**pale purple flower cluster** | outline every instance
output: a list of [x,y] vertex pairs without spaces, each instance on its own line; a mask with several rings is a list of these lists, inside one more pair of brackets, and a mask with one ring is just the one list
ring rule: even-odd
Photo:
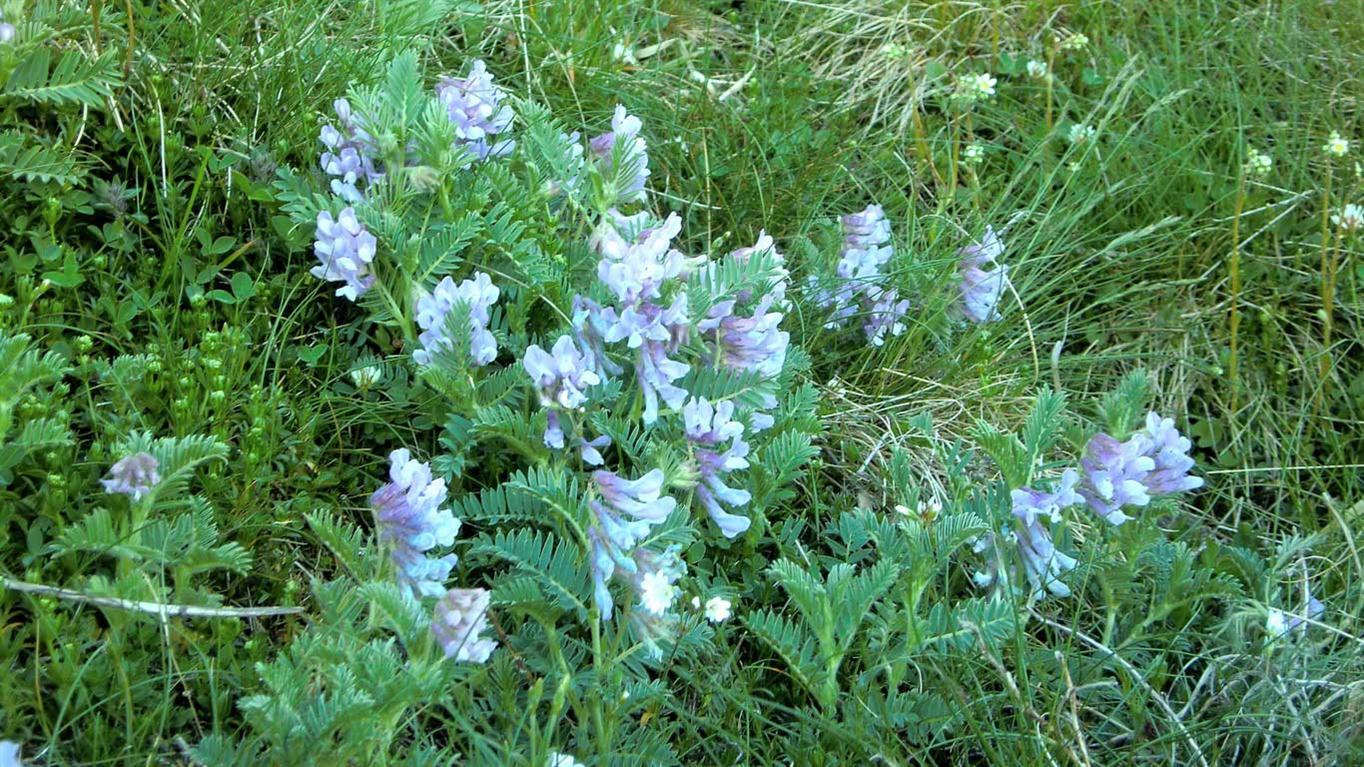
[[[736,313],[736,309],[753,298],[753,290],[741,290],[735,298],[716,303],[702,320],[697,323],[697,328],[708,343],[709,350],[707,356],[716,365],[733,370],[755,372],[765,378],[774,378],[781,372],[789,345],[789,333],[779,329],[784,313],[770,310],[784,301],[785,289],[784,268],[770,283],[765,293],[753,304],[751,312]],[[781,258],[770,237],[762,233],[756,245],[734,251],[728,257],[742,263],[758,252],[768,252],[774,256],[780,269]]]
[[609,327],[607,323],[604,308],[592,300],[581,295],[575,295],[572,306],[572,324],[575,338],[590,368],[596,370],[603,375],[620,375],[624,370],[605,354],[605,337]]
[[1016,536],[1019,551],[1027,578],[1032,586],[1034,599],[1040,598],[1046,590],[1057,596],[1070,596],[1070,589],[1060,579],[1060,575],[1076,567],[1075,559],[1057,550],[1053,544],[1050,529],[1042,523],[1044,517],[1053,523],[1060,522],[1062,509],[1081,503],[1082,499],[1075,490],[1080,478],[1072,468],[1064,472],[1058,489],[1052,493],[1045,493],[1029,488],[1014,489],[1011,494],[1013,515],[1022,522],[1023,533]]
[[900,298],[895,288],[873,291],[873,299],[863,324],[863,330],[873,346],[882,346],[887,335],[897,336],[903,333],[906,327],[903,320],[909,308],[909,300]]
[[[550,353],[533,344],[527,348],[522,364],[534,383],[543,407],[567,410],[581,410],[587,401],[586,389],[601,382],[600,377],[589,364],[589,357],[579,350],[572,336],[564,335],[557,340]],[[556,449],[564,446],[564,437],[557,411],[552,409],[549,415],[549,425],[544,436],[545,444]]]
[[809,281],[815,303],[832,312],[824,327],[831,329],[841,327],[851,318],[859,313],[864,315],[863,329],[869,341],[876,346],[882,345],[887,335],[898,335],[906,329],[902,320],[909,307],[908,300],[899,298],[897,289],[884,287],[885,276],[881,271],[893,254],[890,226],[880,205],[871,204],[861,212],[842,217],[844,244],[836,270],[837,284],[832,290],[821,288],[817,279],[812,276]]
[[644,228],[644,214],[626,217],[612,210],[594,233],[592,243],[601,257],[598,266],[598,278],[615,296],[622,306],[635,305],[642,301],[661,299],[661,289],[667,282],[683,275],[688,260],[681,252],[671,247],[671,242],[681,231],[681,218],[674,212],[657,228]]
[[1174,425],[1173,419],[1164,418],[1153,412],[1148,412],[1145,428],[1140,434],[1147,442],[1146,452],[1152,459],[1154,467],[1145,481],[1150,495],[1157,496],[1197,489],[1204,484],[1204,479],[1188,475],[1195,463],[1188,453],[1192,446],[1190,440],[1180,434]]
[[987,226],[985,235],[980,242],[962,248],[958,253],[962,258],[959,264],[960,278],[961,313],[972,323],[992,322],[1001,318],[998,307],[1003,294],[1009,284],[1008,266],[998,262],[999,257],[1003,254],[1004,246],[993,228]]
[[[730,259],[743,263],[756,254],[765,253],[772,259],[775,268],[761,295],[752,303],[756,291],[746,288],[737,292],[735,298],[715,303],[696,327],[706,347],[705,358],[711,366],[756,373],[765,379],[774,379],[780,374],[785,362],[790,336],[779,327],[784,317],[784,313],[770,310],[775,306],[784,306],[788,273],[771,237],[762,231],[755,245],[738,249],[729,254]],[[763,394],[762,410],[750,413],[750,426],[755,433],[769,427],[773,424],[773,417],[764,411],[774,409],[778,403],[774,395]],[[746,304],[751,307],[740,312],[736,309]]]
[[1202,487],[1203,479],[1187,474],[1195,463],[1188,453],[1192,443],[1176,430],[1171,419],[1164,419],[1153,412],[1148,414],[1145,429],[1132,435],[1127,441],[1121,442],[1104,433],[1096,434],[1088,443],[1082,462],[1084,477],[1079,489],[1080,495],[1097,514],[1113,525],[1119,525],[1132,518],[1122,511],[1125,507],[1138,508],[1148,505],[1151,498]]
[[[0,767],[23,767],[21,760],[21,744],[10,741],[0,741]],[[10,27],[10,37],[12,38],[12,26],[5,24],[0,24],[0,43],[8,42],[8,39],[4,37],[5,31],[4,27]]]
[[338,119],[339,127],[327,123],[321,130],[319,138],[326,150],[321,157],[321,167],[326,174],[333,177],[331,187],[333,193],[351,203],[358,203],[363,197],[362,186],[366,189],[376,183],[383,177],[382,166],[374,139],[363,126],[363,122],[354,112],[346,99],[337,99],[333,105]]
[[781,372],[789,345],[789,333],[778,329],[784,315],[780,312],[769,312],[773,297],[769,295],[759,301],[750,316],[735,315],[736,300],[727,300],[716,303],[702,320],[697,323],[697,330],[703,334],[709,348],[707,356],[715,365],[738,371],[749,371],[757,373],[765,378],[774,378]]
[[397,581],[405,592],[422,596],[440,596],[445,593],[444,582],[457,560],[453,553],[433,560],[425,555],[435,547],[452,545],[461,524],[448,509],[439,508],[446,501],[447,489],[444,479],[433,478],[429,464],[412,459],[408,449],[398,449],[391,453],[390,481],[371,496],[370,503],[374,511],[379,540],[391,548],[391,558],[398,570]]
[[[1075,491],[1080,478],[1072,468],[1064,472],[1057,490],[1049,493],[1025,487],[1011,491],[1012,514],[1020,524],[1015,527],[1004,527],[997,533],[986,534],[977,540],[974,549],[978,554],[1004,546],[1016,546],[1024,573],[1031,587],[1030,599],[1040,599],[1048,592],[1058,596],[1068,596],[1071,592],[1060,576],[1076,567],[1077,560],[1055,549],[1049,525],[1060,522],[1062,509],[1081,503],[1082,499]],[[1007,583],[1013,567],[1002,549],[991,556],[986,570],[973,574],[974,582],[983,587],[1002,581]]]
[[432,365],[433,356],[443,349],[454,348],[454,341],[449,334],[451,320],[448,315],[458,306],[467,313],[470,365],[481,366],[489,364],[497,355],[497,340],[488,328],[491,310],[501,294],[486,273],[476,272],[471,279],[467,279],[456,285],[450,277],[444,277],[431,294],[422,296],[417,302],[417,321],[423,332],[418,336],[423,348],[414,352],[413,357],[421,365]]
[[487,612],[490,604],[491,594],[487,589],[476,588],[472,589],[450,589],[437,604],[431,626],[434,635],[446,658],[477,663],[485,663],[497,645],[495,640],[483,637],[483,633],[488,630]]
[[652,527],[664,521],[676,507],[676,500],[663,494],[665,478],[662,470],[654,469],[635,481],[626,480],[611,472],[596,470],[591,477],[600,498],[589,502],[594,521],[587,532],[593,546],[591,569],[594,585],[594,598],[603,619],[611,618],[614,603],[607,584],[618,570],[628,578],[639,575],[640,568],[636,550]]
[[354,208],[348,206],[334,219],[330,211],[318,212],[314,251],[320,264],[310,270],[314,276],[327,281],[338,281],[345,284],[335,290],[335,294],[355,301],[373,285],[374,279],[370,272],[370,267],[376,252],[377,240],[357,219]]
[[482,60],[474,60],[467,78],[442,78],[436,89],[437,96],[455,127],[459,144],[467,149],[480,161],[510,153],[515,145],[511,139],[495,139],[509,129],[514,116],[510,107],[502,103],[505,93],[493,83],[493,77]]
[[643,199],[645,185],[650,173],[648,165],[647,143],[641,135],[642,124],[639,118],[628,114],[624,106],[617,104],[612,121],[612,130],[591,139],[588,145],[604,177],[611,178],[617,173],[616,162],[620,163],[631,175],[625,179],[615,178],[616,204],[635,202]]
[[146,452],[139,452],[125,457],[118,461],[111,467],[109,477],[100,481],[106,493],[115,494],[125,494],[134,502],[138,501],[151,491],[161,480],[158,459]]
[[[696,496],[726,537],[733,538],[747,530],[752,522],[749,518],[728,512],[724,506],[736,507],[745,505],[751,500],[749,491],[727,487],[722,476],[732,471],[748,468],[749,446],[743,439],[744,424],[733,419],[734,402],[726,400],[713,405],[706,398],[692,398],[683,409],[685,432],[687,438],[695,447],[699,471],[699,482],[695,491]],[[727,441],[730,446],[722,448]]]
[[[628,347],[637,351],[635,372],[645,400],[644,423],[651,424],[657,420],[660,398],[672,409],[680,408],[688,393],[673,383],[688,373],[689,365],[670,358],[690,329],[687,295],[680,292],[666,308],[662,303],[664,285],[683,276],[687,258],[669,245],[681,228],[680,218],[673,213],[660,227],[640,231],[638,235],[627,240],[615,227],[629,228],[636,220],[614,215],[615,222],[605,220],[593,240],[602,258],[598,266],[598,278],[618,300],[617,307],[598,307],[586,299],[575,301],[575,324],[586,354],[605,366],[606,360],[600,343],[627,342]],[[576,319],[579,310],[595,315]]]

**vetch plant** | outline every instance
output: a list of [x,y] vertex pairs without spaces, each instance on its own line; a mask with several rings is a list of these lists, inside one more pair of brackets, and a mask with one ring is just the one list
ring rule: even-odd
[[[338,123],[323,130],[322,173],[313,179],[282,169],[275,189],[300,227],[315,223],[320,277],[343,283],[339,291],[395,340],[394,349],[431,396],[411,417],[444,424],[440,450],[424,463],[403,446],[390,453],[389,481],[371,495],[376,540],[387,557],[360,556],[366,536],[326,512],[308,518],[348,575],[313,587],[333,608],[326,621],[345,637],[308,633],[262,675],[268,689],[248,703],[259,748],[290,734],[331,743],[338,758],[368,742],[381,753],[392,747],[442,686],[515,658],[560,685],[552,711],[568,706],[592,727],[602,754],[645,734],[616,712],[627,704],[626,685],[640,684],[663,658],[700,651],[710,633],[675,609],[689,570],[685,552],[710,544],[737,546],[811,458],[813,392],[793,389],[791,362],[804,360],[783,328],[788,274],[773,238],[762,232],[755,244],[715,258],[685,254],[678,245],[684,221],[675,213],[660,220],[643,208],[649,175],[646,125],[618,106],[608,129],[583,145],[545,110],[497,88],[489,65],[474,61],[466,74],[425,89],[414,55],[395,58],[380,86],[355,88],[336,104]],[[318,735],[313,718],[288,716],[275,707],[296,667],[323,668],[328,694],[367,695],[362,707],[386,723],[375,732],[355,731],[337,717]],[[877,210],[850,224],[850,259],[884,263],[890,230]],[[901,316],[908,304],[880,289],[859,291],[881,315]],[[355,686],[347,678],[362,674],[352,664],[371,656],[394,677]],[[462,522],[478,530],[458,558],[453,550]],[[351,603],[380,618],[358,629]],[[728,601],[706,610],[712,623],[728,618]],[[394,670],[393,640],[413,661]]]
[[959,251],[960,299],[960,312],[970,322],[978,324],[996,321],[1001,318],[998,308],[1001,298],[1009,285],[1008,266],[999,261],[1004,251],[1004,245],[993,228],[988,226],[981,241],[964,247]]
[[887,265],[894,252],[891,242],[891,227],[881,206],[873,204],[858,213],[842,217],[844,243],[836,269],[836,279],[832,288],[823,287],[815,276],[809,277],[808,284],[812,300],[831,313],[825,328],[839,328],[858,315],[864,318],[862,328],[869,342],[876,346],[882,345],[886,337],[900,335],[904,330],[903,318],[909,308],[909,300],[899,298],[897,289],[886,287],[882,268]]

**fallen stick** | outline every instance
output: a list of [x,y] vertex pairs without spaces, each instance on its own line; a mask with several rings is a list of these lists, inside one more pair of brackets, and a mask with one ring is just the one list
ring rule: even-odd
[[5,577],[2,582],[5,588],[15,591],[53,597],[92,605],[147,613],[159,616],[163,620],[170,618],[253,618],[297,614],[303,612],[301,607],[282,607],[236,608],[165,604],[154,602],[126,600],[113,597],[92,596],[71,590],[20,581]]

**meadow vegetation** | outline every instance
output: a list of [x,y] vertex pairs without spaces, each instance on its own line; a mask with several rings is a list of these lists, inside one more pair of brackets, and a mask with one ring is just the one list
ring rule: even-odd
[[1355,2],[1164,0],[1133,3],[708,0],[237,0],[215,3],[0,1],[0,765],[851,765],[1357,764],[1364,758],[1364,561],[1357,532],[1364,517],[1364,165],[1364,8]]

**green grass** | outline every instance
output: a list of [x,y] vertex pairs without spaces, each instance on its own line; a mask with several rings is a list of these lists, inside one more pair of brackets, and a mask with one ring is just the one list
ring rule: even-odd
[[[215,573],[182,594],[228,605],[303,606],[302,617],[159,624],[67,602],[0,591],[0,737],[20,741],[33,764],[181,764],[180,745],[246,733],[238,701],[262,688],[256,667],[286,649],[318,614],[309,581],[339,569],[303,515],[324,508],[367,528],[368,500],[396,446],[438,455],[441,424],[408,370],[401,337],[367,321],[310,275],[310,237],[292,230],[269,186],[276,167],[313,168],[318,130],[349,83],[373,83],[395,53],[418,50],[429,72],[458,72],[480,55],[512,94],[544,104],[568,125],[604,125],[617,101],[642,118],[651,153],[650,208],[682,215],[685,253],[722,253],[772,233],[799,285],[837,259],[837,216],[880,201],[895,226],[894,283],[917,303],[905,333],[874,350],[857,334],[825,331],[815,307],[798,298],[783,325],[812,357],[806,377],[821,390],[819,458],[759,541],[693,567],[693,576],[738,584],[742,612],[785,608],[789,597],[760,573],[781,555],[824,566],[847,554],[826,530],[855,505],[892,516],[907,474],[917,495],[958,503],[999,476],[988,458],[955,465],[982,423],[1020,429],[1040,389],[1053,386],[1083,416],[1128,372],[1144,367],[1155,381],[1152,405],[1193,437],[1205,487],[1138,528],[1103,529],[1088,516],[1073,526],[1082,561],[1074,597],[1015,606],[1016,628],[998,643],[965,633],[962,643],[905,653],[865,627],[842,666],[837,701],[819,702],[739,620],[720,627],[709,655],[668,664],[634,724],[665,741],[683,764],[1308,764],[1355,763],[1362,757],[1359,521],[1364,513],[1363,232],[1338,233],[1322,214],[1363,200],[1364,11],[1352,3],[1151,0],[1145,3],[653,2],[338,3],[247,0],[220,3],[140,4],[103,3],[53,14],[58,49],[109,52],[119,83],[92,108],[0,102],[3,125],[73,155],[86,177],[67,185],[6,179],[0,191],[0,327],[66,357],[71,372],[16,402],[15,425],[55,416],[75,437],[35,452],[0,484],[0,573],[94,593],[120,574],[111,557],[89,552],[52,556],[54,542],[103,503],[97,483],[129,434],[214,435],[232,451],[199,473],[223,535],[253,553],[248,571]],[[1004,228],[1014,286],[997,324],[964,327],[951,316],[957,250],[990,224]],[[460,753],[473,763],[530,763],[525,722],[488,715],[473,703],[419,711],[433,753]],[[1328,612],[1300,640],[1267,642],[1265,610],[1299,605],[1307,581]],[[994,98],[963,111],[945,98],[956,76],[990,71],[1000,79]],[[944,602],[974,597],[969,553],[942,565],[930,593]],[[532,683],[508,660],[487,683],[487,698],[522,701]],[[587,762],[589,726],[569,713],[557,737]],[[1268,176],[1241,179],[1248,146],[1274,157]],[[1328,339],[1322,291],[1323,259],[1338,266]],[[349,372],[378,361],[386,386],[357,389]],[[1350,156],[1332,161],[1320,149],[1332,129],[1352,139]],[[218,289],[233,297],[238,273],[252,295],[229,303],[191,295]],[[1094,141],[1074,147],[1066,134],[1078,122],[1096,127]],[[1027,59],[1051,61],[1052,84],[1027,76]],[[0,2],[7,20],[37,14],[31,3]],[[119,355],[145,355],[136,374],[108,367]],[[1084,444],[1075,416],[1062,423],[1063,445]],[[891,706],[883,666],[905,665]],[[43,281],[69,260],[82,282]],[[1080,51],[1056,50],[1072,31],[1090,39]],[[961,161],[971,140],[986,145],[978,166]],[[617,59],[617,42],[636,50],[637,63]]]

